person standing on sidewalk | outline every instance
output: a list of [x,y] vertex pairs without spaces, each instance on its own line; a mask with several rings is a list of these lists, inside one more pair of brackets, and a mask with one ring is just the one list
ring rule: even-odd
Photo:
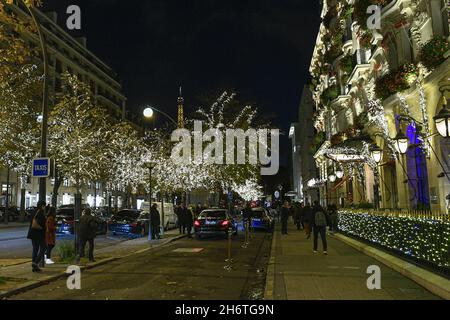
[[289,215],[290,216],[292,212],[292,209],[289,202],[287,201],[285,201],[283,206],[281,210],[281,223],[282,225],[281,232],[283,235],[287,235],[288,233],[287,231]]
[[300,230],[302,226],[302,219],[303,205],[298,202],[295,202],[294,205],[294,223],[296,226],[298,231],[299,230]]
[[193,217],[192,212],[189,208],[184,207],[183,210],[183,223],[184,223],[183,227],[184,231],[186,228],[189,239],[190,238],[193,238],[192,237]]
[[314,254],[317,254],[318,246],[318,237],[320,233],[323,247],[323,252],[326,256],[328,254],[327,249],[326,229],[327,227],[327,218],[325,210],[321,207],[316,200],[313,210],[313,220],[312,218],[313,223],[314,245]]
[[311,233],[313,214],[313,210],[308,202],[304,208],[303,211],[303,222],[304,230],[308,240],[311,238]]
[[157,240],[155,239],[159,238],[159,230],[161,222],[160,215],[159,211],[157,209],[157,205],[158,204],[154,203],[151,208],[150,211],[150,229],[152,240]]
[[32,252],[32,272],[41,272],[39,265],[44,266],[44,256],[46,248],[45,239],[45,227],[46,223],[45,214],[45,208],[46,204],[44,201],[40,201],[37,206],[37,208],[34,215],[31,219],[27,236],[27,238],[31,240],[33,249]]
[[54,262],[51,258],[51,254],[54,247],[55,247],[56,241],[56,230],[57,226],[56,221],[56,211],[54,207],[50,207],[48,210],[47,214],[46,225],[46,232],[45,236],[46,246],[45,263],[50,265],[55,263]]
[[182,219],[183,219],[182,213],[182,209],[180,205],[177,205],[175,209],[175,213],[177,217],[177,223],[179,230],[179,231],[180,236],[183,232],[183,223]]
[[90,208],[85,208],[83,215],[80,219],[80,229],[79,233],[80,239],[80,247],[78,256],[78,260],[85,256],[85,248],[87,241],[89,244],[89,253],[88,257],[90,262],[95,262],[94,255],[94,240],[96,236],[98,227],[98,223],[97,219],[93,216]]

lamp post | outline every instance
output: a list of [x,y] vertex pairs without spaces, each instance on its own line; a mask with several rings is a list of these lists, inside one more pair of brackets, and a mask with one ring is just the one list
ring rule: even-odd
[[150,161],[144,164],[149,171],[149,194],[148,198],[149,204],[149,231],[148,240],[150,241],[154,239],[152,239],[151,224],[150,217],[151,217],[150,213],[152,205],[152,171],[154,167],[155,166],[153,162]]
[[[41,26],[37,19],[34,11],[35,9],[30,7],[25,4],[23,0],[17,0],[19,4],[26,8],[30,15],[37,29],[40,42],[43,60],[44,68],[44,81],[43,86],[42,109],[42,113],[40,117],[41,121],[41,141],[40,158],[47,158],[47,146],[48,124],[48,111],[49,83],[49,71],[48,56],[47,47],[44,34]],[[39,178],[39,200],[46,201],[46,188],[47,178]]]
[[178,125],[176,121],[170,116],[166,113],[154,107],[153,107],[148,106],[144,109],[143,114],[146,119],[152,119],[154,115],[155,111],[163,115],[167,118],[177,127]]
[[370,149],[371,155],[376,164],[375,173],[374,171],[375,177],[375,183],[374,188],[375,200],[374,198],[375,204],[375,208],[378,209],[380,208],[380,203],[379,185],[380,187],[379,181],[380,177],[379,168],[379,163],[380,163],[382,159],[383,151],[381,148],[376,145],[375,145]]
[[[167,118],[177,127],[178,125],[176,121],[166,113],[154,107],[147,106],[143,111],[143,115],[145,119],[149,120],[153,118],[155,111],[158,112],[163,115]],[[164,192],[161,199],[161,213],[162,221],[161,225],[162,225],[161,233],[163,236],[164,232],[165,222],[164,201]],[[151,176],[152,170],[155,166],[152,164],[148,165],[150,166],[146,166],[149,168],[150,180],[150,196],[149,203],[150,207],[149,207],[151,210],[151,203],[152,189]],[[151,239],[151,234],[149,230],[149,240]],[[150,222],[149,224],[149,228],[150,229]]]
[[450,109],[448,105],[448,102],[445,96],[444,91],[445,90],[441,90],[442,98],[442,105],[443,107],[441,111],[434,117],[434,121],[436,125],[437,130],[441,136],[445,138],[449,138],[450,136]]
[[395,142],[395,147],[398,153],[399,153],[402,155],[406,154],[406,153],[408,149],[408,139],[404,133],[400,130],[399,129],[397,136],[393,139]]

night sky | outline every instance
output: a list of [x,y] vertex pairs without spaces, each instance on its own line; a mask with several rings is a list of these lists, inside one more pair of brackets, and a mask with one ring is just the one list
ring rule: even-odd
[[128,99],[127,108],[138,113],[144,104],[151,104],[176,117],[178,88],[182,84],[187,114],[200,107],[202,95],[218,95],[223,89],[234,90],[239,94],[239,100],[257,105],[260,111],[271,117],[274,124],[287,133],[290,123],[296,120],[302,88],[305,81],[320,21],[319,1],[281,0],[209,0],[197,1],[163,0],[44,0],[46,9],[56,10],[59,14],[59,24],[65,26],[67,5],[78,4],[82,11],[82,35],[86,36],[89,49],[114,69],[124,88],[124,92]]

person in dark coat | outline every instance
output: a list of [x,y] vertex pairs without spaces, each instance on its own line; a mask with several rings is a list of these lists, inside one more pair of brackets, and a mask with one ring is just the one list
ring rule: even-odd
[[286,200],[281,210],[281,220],[282,228],[281,232],[283,235],[287,235],[288,234],[287,230],[288,220],[290,215],[291,217],[292,213],[292,208],[289,202],[287,201]]
[[179,229],[179,233],[182,234],[186,233],[183,230],[183,223],[182,210],[181,206],[178,205],[175,209],[175,213],[177,217],[177,224]]
[[191,238],[192,238],[193,217],[191,210],[183,205],[183,209],[182,213],[183,219],[183,233],[187,230],[188,237]]
[[303,210],[303,224],[306,236],[307,236],[307,240],[311,238],[311,234],[313,217],[313,210],[309,203],[307,203]]
[[249,202],[248,201],[245,205],[245,207],[242,212],[243,217],[244,225],[245,230],[250,230],[252,215],[253,215],[253,211],[252,210]]
[[296,226],[298,231],[299,230],[300,230],[302,226],[302,219],[303,209],[303,205],[298,202],[295,202],[294,205],[294,223]]
[[[314,205],[312,222],[314,239],[314,253],[317,253],[318,247],[318,237],[320,234],[322,242],[324,254],[328,255],[327,248],[326,229],[328,221],[326,210],[320,205],[317,200]],[[320,222],[320,224],[317,223]]]
[[27,238],[31,240],[32,244],[32,272],[40,272],[42,271],[39,266],[44,267],[44,257],[46,249],[45,237],[46,225],[45,208],[46,204],[44,201],[40,201],[37,206],[37,208],[30,222]]
[[161,224],[161,220],[159,211],[157,209],[157,205],[156,203],[152,205],[150,212],[150,229],[152,240],[157,240],[155,239],[159,238],[159,229]]
[[97,234],[98,224],[97,219],[93,216],[90,208],[86,208],[83,213],[83,215],[80,219],[79,226],[80,250],[79,254],[79,258],[83,258],[85,255],[85,248],[87,241],[89,244],[89,262],[95,262],[94,255],[94,240]]

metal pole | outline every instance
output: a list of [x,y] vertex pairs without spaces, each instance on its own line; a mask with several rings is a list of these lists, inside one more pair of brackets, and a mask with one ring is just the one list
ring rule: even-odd
[[[18,0],[29,12],[31,16],[33,21],[36,25],[40,41],[43,58],[44,70],[43,99],[42,97],[42,114],[41,145],[40,156],[43,158],[47,157],[47,144],[48,122],[48,111],[49,83],[49,73],[48,56],[46,43],[42,28],[40,24],[36,18],[33,8],[29,7],[25,4],[23,0]],[[39,200],[46,201],[46,196],[47,178],[39,178]]]
[[9,208],[9,193],[10,175],[10,169],[8,165],[7,172],[7,182],[6,191],[5,208],[5,224],[8,224],[9,222],[9,212],[8,214]]
[[152,204],[152,167],[153,166],[149,165],[149,231],[148,240],[150,241],[152,240],[151,219],[151,213],[150,215]]

